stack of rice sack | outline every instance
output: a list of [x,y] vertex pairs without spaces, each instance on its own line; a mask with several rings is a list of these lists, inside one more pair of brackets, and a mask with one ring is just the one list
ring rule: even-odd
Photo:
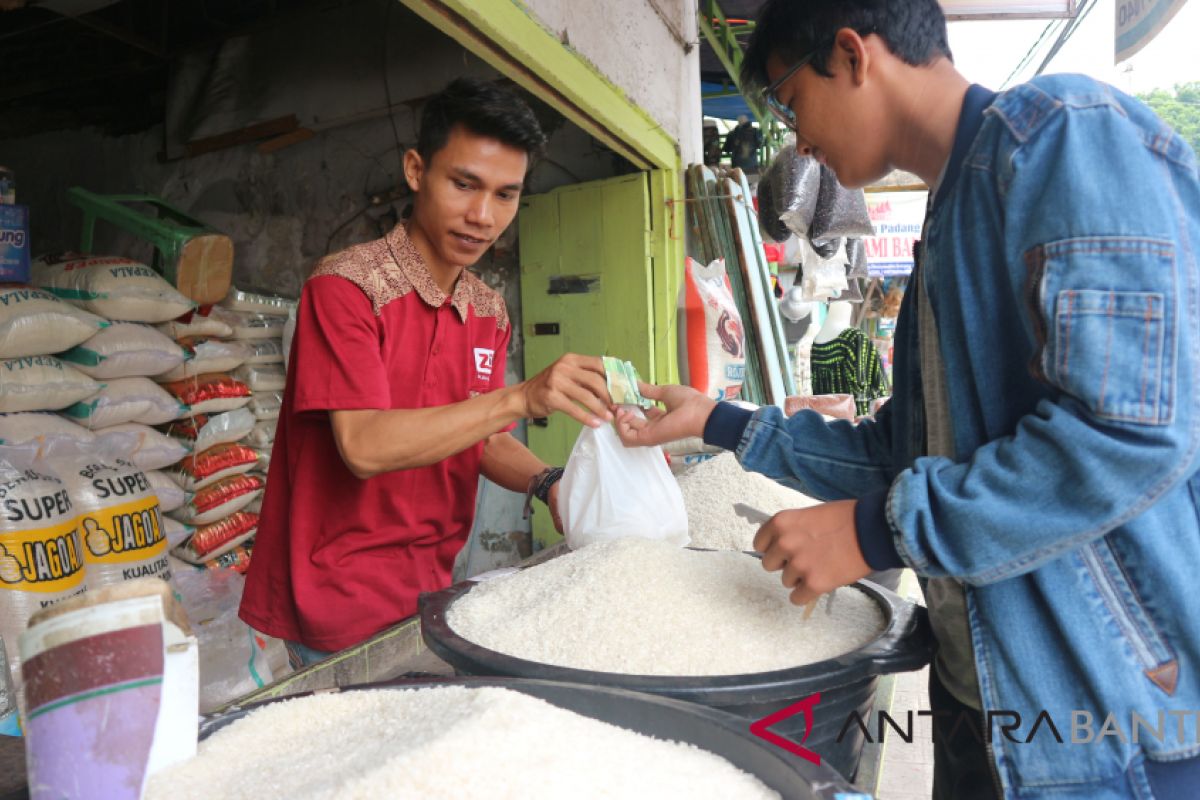
[[161,332],[174,338],[190,357],[178,367],[158,377],[165,387],[187,409],[181,418],[161,429],[172,437],[189,444],[192,452],[169,473],[185,494],[184,502],[167,513],[181,527],[172,533],[181,538],[173,553],[188,563],[213,567],[229,566],[243,572],[248,566],[260,498],[265,488],[266,470],[284,380],[280,337],[288,310],[288,301],[234,290],[222,304],[197,310],[158,327]]
[[179,415],[179,405],[147,378],[182,363],[185,354],[178,346],[147,325],[186,311],[194,305],[143,264],[120,258],[97,258],[68,254],[39,258],[33,265],[32,280],[36,287],[14,285],[0,286],[0,413],[17,414],[55,410],[78,425],[74,428],[42,416],[6,420],[9,433],[53,433],[86,440],[81,430],[119,429],[138,436],[134,462],[143,469],[155,469],[183,457],[178,446],[148,427]]
[[[54,404],[63,416],[89,432],[127,434],[133,446],[127,457],[156,488],[169,483],[158,471],[177,462],[189,452],[187,447],[151,427],[176,419],[184,411],[176,400],[151,378],[181,365],[187,357],[183,349],[152,326],[192,310],[195,304],[176,290],[148,266],[120,256],[90,256],[66,253],[41,257],[33,266],[32,280],[40,289],[101,320],[100,329],[57,355],[64,366],[94,382],[97,391],[66,406]],[[180,498],[167,495],[164,504]],[[57,424],[55,434],[66,435]]]
[[[164,527],[157,496],[144,470],[134,462],[142,442],[135,433],[106,431],[98,436],[53,414],[24,413],[6,416],[0,423],[5,441],[26,441],[0,445],[0,495],[6,512],[0,520],[0,634],[4,639],[14,677],[19,679],[17,638],[33,612],[81,592],[150,576],[170,582],[171,575]],[[47,423],[31,438],[33,424]]]

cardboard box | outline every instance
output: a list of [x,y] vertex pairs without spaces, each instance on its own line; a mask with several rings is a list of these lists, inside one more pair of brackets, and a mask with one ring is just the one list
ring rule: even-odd
[[31,273],[30,260],[29,225],[29,208],[22,205],[0,205],[0,282],[29,282]]

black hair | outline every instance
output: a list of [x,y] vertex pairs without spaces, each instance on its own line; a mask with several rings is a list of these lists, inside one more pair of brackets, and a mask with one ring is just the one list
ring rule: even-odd
[[906,63],[915,66],[926,65],[942,55],[952,60],[945,16],[937,0],[769,0],[761,9],[742,65],[741,78],[744,86],[761,88],[768,85],[767,62],[774,55],[789,64],[817,51],[810,64],[820,75],[830,76],[827,66],[836,33],[843,28],[853,29],[861,35],[878,34],[892,53]]
[[475,134],[497,139],[505,144],[525,151],[531,164],[542,152],[546,144],[546,136],[528,104],[514,91],[477,78],[459,78],[450,83],[444,90],[429,99],[423,108],[416,150],[426,164],[444,147],[454,126],[461,125]]

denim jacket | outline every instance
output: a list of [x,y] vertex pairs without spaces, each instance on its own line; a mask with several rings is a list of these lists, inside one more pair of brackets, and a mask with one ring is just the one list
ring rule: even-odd
[[[1046,76],[998,95],[953,176],[948,175],[927,223],[919,281],[934,313],[946,375],[955,457],[927,457],[914,303],[906,296],[895,331],[894,396],[871,421],[827,423],[813,411],[786,418],[775,407],[748,413],[721,403],[706,427],[705,439],[734,448],[743,466],[825,500],[858,498],[856,521],[864,554],[892,549],[921,576],[956,578],[965,584],[970,634],[984,709],[992,713],[990,751],[1007,798],[1150,797],[1143,761],[1181,761],[1200,754],[1200,602],[1200,505],[1200,190],[1195,153],[1146,107],[1112,88],[1082,76]],[[1032,730],[1044,711],[1063,741],[1045,723]]]

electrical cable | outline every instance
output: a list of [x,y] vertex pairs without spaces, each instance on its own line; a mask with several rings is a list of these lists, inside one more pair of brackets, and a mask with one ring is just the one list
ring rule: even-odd
[[1097,4],[1096,0],[1084,0],[1086,7],[1081,9],[1062,31],[1058,39],[1037,70],[1034,76],[1042,74],[1051,61],[1078,29]]
[[1032,60],[1035,53],[1042,45],[1056,26],[1060,26],[1064,24],[1064,20],[1052,20],[1043,29],[1037,40],[1033,44],[999,87],[1002,90],[1008,86],[1015,76],[1019,74]]

